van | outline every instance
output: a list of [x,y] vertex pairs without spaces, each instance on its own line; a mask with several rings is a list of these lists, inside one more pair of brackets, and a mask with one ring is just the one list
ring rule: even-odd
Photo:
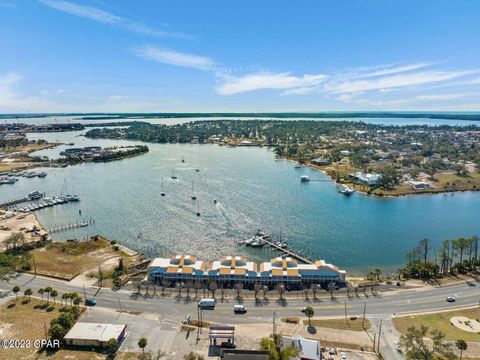
[[213,299],[202,299],[198,302],[198,306],[203,309],[214,309],[215,307],[215,300]]
[[243,314],[247,312],[247,310],[245,306],[243,305],[234,305],[234,313],[239,314]]

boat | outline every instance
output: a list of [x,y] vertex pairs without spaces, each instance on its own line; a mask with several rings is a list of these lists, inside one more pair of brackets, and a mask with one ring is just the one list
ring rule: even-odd
[[67,194],[66,197],[67,200],[70,201],[78,201],[81,199],[76,195],[71,195]]
[[29,200],[37,200],[43,197],[43,194],[38,191],[34,191],[30,192],[27,196]]
[[161,187],[162,191],[160,193],[161,196],[165,196],[166,195],[164,191],[163,190],[164,186],[164,182],[162,177],[162,183]]
[[192,180],[192,191],[191,198],[192,200],[196,200],[197,198],[194,192],[194,183]]
[[42,178],[47,176],[47,173],[46,173],[42,171],[43,172],[38,173],[37,176],[37,177]]
[[309,182],[310,180],[310,178],[306,175],[302,175],[300,178],[301,182]]
[[196,216],[199,217],[201,215],[199,207],[199,202],[197,202],[197,209]]
[[177,179],[177,177],[174,172],[174,169],[172,169],[172,172],[171,179],[175,179],[173,180]]
[[349,196],[355,192],[356,190],[351,188],[347,186],[343,186],[343,189],[338,191],[340,192],[339,193],[343,194],[344,195]]
[[213,204],[217,204],[218,201],[215,199],[213,199]]
[[182,157],[181,162],[184,163],[185,161],[183,154]]
[[297,162],[294,166],[294,168],[298,169],[299,168],[303,168],[303,165]]
[[194,170],[197,172],[199,172],[201,170],[197,168],[197,169]]

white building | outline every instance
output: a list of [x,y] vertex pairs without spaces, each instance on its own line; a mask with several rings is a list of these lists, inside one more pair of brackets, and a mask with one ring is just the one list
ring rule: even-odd
[[300,350],[300,355],[294,359],[307,360],[318,360],[322,359],[322,355],[321,351],[320,342],[315,340],[306,339],[300,336],[288,337],[290,336],[282,336],[281,341],[281,346],[288,346],[293,345]]
[[374,173],[370,173],[356,172],[356,173],[349,175],[358,181],[360,183],[365,185],[374,186],[378,183],[378,180],[383,176],[380,174]]
[[118,344],[125,338],[127,325],[123,324],[95,323],[77,322],[69,331],[65,336],[64,340],[67,345],[103,347],[107,346],[110,339],[115,339]]

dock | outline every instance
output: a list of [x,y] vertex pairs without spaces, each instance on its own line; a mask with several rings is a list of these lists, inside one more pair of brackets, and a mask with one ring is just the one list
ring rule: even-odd
[[83,221],[79,221],[75,223],[66,224],[52,227],[47,229],[48,232],[51,233],[59,232],[69,230],[83,227],[87,227],[89,224],[89,222]]
[[283,253],[284,255],[289,256],[304,263],[309,264],[314,264],[314,261],[307,258],[301,255],[293,250],[282,247],[278,245],[272,241],[268,239],[262,239],[263,243],[264,242],[271,247]]
[[2,203],[0,203],[0,208],[5,208],[5,209],[14,205],[15,205],[26,202],[33,201],[28,196],[24,196],[26,197],[19,198]]

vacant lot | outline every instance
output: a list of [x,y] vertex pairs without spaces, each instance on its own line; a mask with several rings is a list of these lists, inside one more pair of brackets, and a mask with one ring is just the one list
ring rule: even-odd
[[418,328],[422,325],[428,326],[431,329],[438,329],[446,334],[446,340],[450,340],[455,341],[459,339],[462,339],[466,341],[480,341],[480,335],[478,334],[463,331],[450,324],[450,318],[457,316],[464,316],[475,319],[480,319],[480,312],[478,308],[476,308],[448,311],[422,315],[400,316],[392,319],[396,328],[400,333],[405,334],[408,328],[414,326]]
[[[311,319],[311,325],[317,327],[330,328],[334,329],[343,330],[359,331],[368,330],[371,326],[371,322],[366,318],[363,326],[363,318],[349,318],[346,322],[344,318],[339,318],[337,319]],[[309,325],[308,319],[302,321],[305,325]]]
[[[33,250],[32,253],[36,264],[37,274],[41,274],[49,276],[53,276],[69,280],[81,273],[89,271],[98,271],[98,264],[102,265],[106,261],[114,267],[116,263],[115,259],[120,259],[120,257],[129,257],[120,250],[116,251],[109,241],[100,238],[97,240],[91,240],[80,242],[53,243],[43,248]],[[33,259],[32,261],[32,269],[34,268]],[[107,270],[102,267],[102,271]]]

